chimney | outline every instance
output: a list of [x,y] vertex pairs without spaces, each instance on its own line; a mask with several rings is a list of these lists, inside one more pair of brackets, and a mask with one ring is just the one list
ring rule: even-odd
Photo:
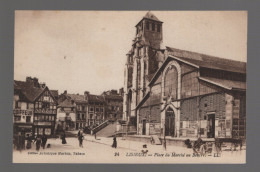
[[26,81],[27,83],[31,83],[33,79],[30,77],[26,77]]
[[26,77],[26,82],[28,83],[32,83],[34,87],[39,87],[40,85],[38,81],[38,78],[34,77],[35,78],[30,77]]
[[111,90],[111,94],[114,95],[118,94],[117,93],[117,90]]
[[43,89],[46,85],[44,82],[40,84]]
[[124,92],[124,89],[122,88],[120,89],[119,90],[119,94],[123,96]]
[[89,91],[85,91],[84,93],[84,97],[86,101],[88,101]]
[[62,94],[67,95],[67,90],[64,90],[64,93]]

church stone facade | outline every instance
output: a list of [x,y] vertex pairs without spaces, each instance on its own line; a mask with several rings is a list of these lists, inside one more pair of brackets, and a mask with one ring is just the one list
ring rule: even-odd
[[223,138],[245,139],[246,135],[246,63],[178,49],[169,47],[162,49],[161,45],[162,41],[162,22],[149,11],[136,26],[136,36],[132,44],[132,48],[127,55],[125,70],[123,117],[130,126],[134,126],[138,135],[153,135],[174,137],[178,138],[182,137]]
[[158,18],[151,13],[149,11],[143,18],[136,26],[136,34],[135,38],[132,43],[132,48],[127,54],[127,58],[125,66],[125,75],[124,88],[125,92],[124,97],[124,106],[123,119],[128,121],[132,124],[135,124],[136,118],[136,111],[135,109],[137,105],[143,98],[147,91],[148,84],[150,80],[154,73],[158,70],[159,66],[163,63],[164,59],[163,50],[160,50],[163,36],[162,33],[162,24],[164,23],[157,19]]

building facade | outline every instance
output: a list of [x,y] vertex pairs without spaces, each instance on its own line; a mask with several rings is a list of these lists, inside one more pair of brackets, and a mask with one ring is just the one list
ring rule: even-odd
[[76,130],[76,105],[75,105],[73,100],[68,97],[62,96],[60,96],[58,101],[57,118],[57,125],[56,130],[61,131],[71,131]]
[[57,91],[51,90],[44,84],[40,84],[36,78],[27,77],[25,82],[23,81],[14,81],[14,134],[21,129],[26,133],[29,133],[33,135],[42,135],[44,134],[48,136],[54,136],[55,132],[55,122],[57,114],[57,101],[54,97],[53,93]]
[[133,41],[131,50],[127,53],[127,57],[126,61],[124,74],[125,78],[124,85],[124,90],[123,117],[124,120],[128,121],[129,124],[136,126],[137,117],[135,108],[147,93],[148,84],[154,74],[158,69],[165,59],[163,54],[164,50],[161,49],[161,44],[163,39],[162,30],[162,22],[155,16],[149,11],[143,18],[136,26],[136,32],[135,37]]
[[[156,72],[149,75],[143,75],[146,71],[146,67],[138,66],[139,60],[143,58],[137,55],[138,53],[133,56],[136,64],[132,65],[134,72],[129,66],[129,56],[127,56],[127,63],[126,74],[131,72],[131,75],[125,75],[125,89],[127,90],[124,96],[124,118],[130,118],[135,117],[137,134],[142,135],[154,135],[174,137],[229,138],[240,138],[244,139],[246,136],[246,63],[237,61],[220,58],[198,53],[167,47],[163,50],[157,50],[157,57],[162,57],[152,59],[156,62],[149,62],[155,65]],[[145,23],[147,16],[155,16],[149,12],[141,21]],[[164,59],[162,64],[158,59]]]
[[[68,94],[67,91],[63,91],[65,92],[59,96],[60,103],[59,105],[60,109],[59,118],[60,116],[62,120],[63,119],[66,112],[65,120],[70,118],[70,124],[74,123],[76,127],[71,127],[71,129],[75,129],[76,130],[81,129],[88,126],[92,128],[102,123],[105,119],[105,102],[103,96],[90,94],[88,91],[84,91],[84,95],[76,94]],[[67,111],[65,112],[65,107]]]
[[91,128],[95,127],[99,125],[106,120],[105,113],[105,100],[103,96],[99,95],[95,95],[91,94],[87,91],[84,92],[85,99],[86,99],[88,103],[87,118],[87,126],[89,126]]
[[123,90],[119,91],[119,93],[118,94],[117,90],[112,90],[104,92],[102,94],[103,98],[104,96],[105,104],[105,119],[112,121],[115,121],[119,119],[121,120],[123,117]]

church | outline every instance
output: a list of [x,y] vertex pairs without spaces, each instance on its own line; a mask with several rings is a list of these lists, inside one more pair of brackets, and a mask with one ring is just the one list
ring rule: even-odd
[[177,138],[223,138],[246,139],[246,63],[212,56],[169,47],[162,47],[163,35],[163,22],[158,19],[153,13],[149,12],[137,23],[135,36],[130,50],[127,54],[124,75],[123,120],[127,121],[127,125],[139,135],[143,136],[156,135],[160,137]]

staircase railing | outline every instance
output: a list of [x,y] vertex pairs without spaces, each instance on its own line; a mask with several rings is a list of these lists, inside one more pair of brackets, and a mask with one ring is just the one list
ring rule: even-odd
[[91,135],[95,134],[99,131],[106,127],[109,123],[109,121],[107,120],[105,121],[96,127],[91,130]]

